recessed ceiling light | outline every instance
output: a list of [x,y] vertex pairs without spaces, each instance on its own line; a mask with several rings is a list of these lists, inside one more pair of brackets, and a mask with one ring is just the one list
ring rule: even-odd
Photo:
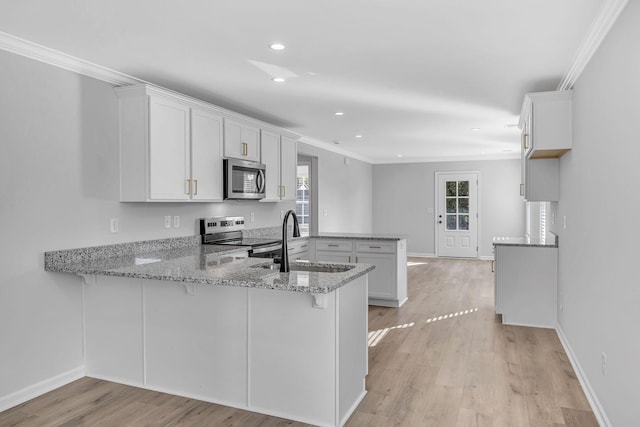
[[339,111],[334,113],[336,116],[343,116],[344,114],[344,112]]
[[475,127],[470,129],[473,131],[480,131],[480,128]]
[[357,134],[356,136],[355,134],[355,138],[362,138],[362,135],[361,134]]
[[283,44],[279,43],[274,43],[269,46],[272,50],[277,50],[277,51],[286,49],[285,48],[285,46]]
[[404,156],[402,154],[398,154],[397,156],[398,158],[402,158]]
[[285,79],[281,77],[276,77],[272,79],[272,81],[277,83],[281,83],[285,82]]

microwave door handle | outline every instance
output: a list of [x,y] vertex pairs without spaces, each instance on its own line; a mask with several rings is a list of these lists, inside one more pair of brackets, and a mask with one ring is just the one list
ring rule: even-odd
[[258,173],[259,171],[260,184],[259,182],[258,189],[259,193],[261,193],[264,191],[265,183],[265,175],[263,170],[259,170]]

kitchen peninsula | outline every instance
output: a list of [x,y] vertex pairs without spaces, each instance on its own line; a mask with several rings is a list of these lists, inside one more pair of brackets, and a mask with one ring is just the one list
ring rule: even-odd
[[87,376],[184,396],[323,426],[342,426],[364,396],[367,367],[367,275],[375,267],[367,264],[334,265],[295,264],[289,274],[268,268],[272,260],[246,257],[245,247],[200,245],[195,237],[49,252],[44,255],[46,271],[72,273],[83,277],[85,367]]

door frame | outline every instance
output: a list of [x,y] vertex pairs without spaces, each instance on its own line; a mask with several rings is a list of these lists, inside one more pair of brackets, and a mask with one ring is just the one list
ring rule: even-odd
[[481,239],[481,217],[482,219],[481,210],[481,174],[479,170],[464,170],[460,171],[456,170],[440,170],[435,171],[434,194],[434,212],[433,219],[435,250],[436,257],[440,258],[439,249],[438,215],[437,212],[439,200],[439,188],[438,184],[440,175],[463,174],[476,174],[477,178],[477,228],[476,232],[478,249],[476,258],[459,258],[462,259],[481,259],[480,253]]

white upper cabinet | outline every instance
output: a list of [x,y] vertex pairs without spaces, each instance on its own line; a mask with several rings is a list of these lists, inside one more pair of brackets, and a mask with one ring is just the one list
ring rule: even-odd
[[[190,177],[190,147],[189,138],[190,128],[189,124],[190,114],[190,108],[184,105],[162,97],[154,96],[149,96],[149,136],[148,140],[149,152],[149,185],[148,198],[154,200],[188,200],[191,196],[186,190],[188,181]],[[131,140],[126,142],[131,145]]]
[[229,119],[225,119],[224,124],[224,156],[243,160],[260,161],[260,128],[238,121]]
[[222,201],[222,117],[215,112],[173,93],[144,85],[134,85],[115,89],[120,101],[120,201]]
[[572,148],[572,91],[554,91],[550,92],[530,93],[526,95],[521,114],[521,129],[525,130],[525,125],[528,121],[527,130],[524,134],[525,154],[528,159],[540,159],[559,158]]
[[261,163],[266,164],[266,180],[265,197],[262,202],[286,200],[296,200],[297,162],[297,144],[295,140],[266,130],[262,130],[261,135]]
[[222,162],[223,118],[207,110],[191,108],[191,144],[192,198],[196,200],[218,201],[223,199],[223,185]]
[[281,148],[280,152],[281,160],[280,172],[281,200],[295,201],[297,197],[296,191],[297,189],[297,142],[290,138],[283,136],[281,138]]

